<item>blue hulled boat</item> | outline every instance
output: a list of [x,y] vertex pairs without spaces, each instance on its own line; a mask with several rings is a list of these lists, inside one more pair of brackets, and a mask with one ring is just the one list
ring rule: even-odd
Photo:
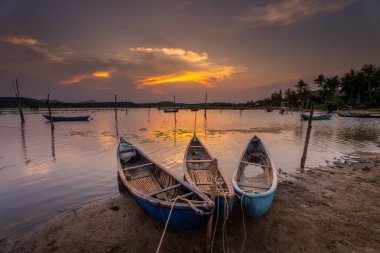
[[240,199],[244,212],[251,217],[259,217],[266,213],[269,209],[273,200],[277,186],[277,172],[272,159],[267,149],[262,141],[255,135],[250,141],[240,160],[237,172],[234,174],[232,182],[235,190]]
[[170,113],[177,112],[180,110],[177,108],[165,108],[164,111],[166,113]]
[[[189,184],[175,177],[168,171],[153,161],[146,155],[136,147],[121,138],[117,152],[117,158],[118,170],[121,180],[128,191],[139,205],[152,217],[164,224],[169,220],[168,226],[174,229],[184,229],[197,228],[206,224],[214,210],[215,205],[208,197]],[[172,215],[168,216],[172,208]]]
[[49,121],[88,121],[90,116],[78,116],[74,117],[60,116],[51,116],[43,114],[43,117]]
[[[210,153],[194,133],[194,136],[189,143],[184,156],[184,170],[185,180],[198,188],[198,189],[209,197],[211,196],[211,188],[213,180],[213,170],[215,170],[216,178],[215,177],[217,191],[216,192],[216,210],[219,210],[219,217],[227,217],[232,210],[233,206],[234,191],[232,186],[219,168],[216,159],[213,158]],[[228,213],[224,211],[228,209]]]

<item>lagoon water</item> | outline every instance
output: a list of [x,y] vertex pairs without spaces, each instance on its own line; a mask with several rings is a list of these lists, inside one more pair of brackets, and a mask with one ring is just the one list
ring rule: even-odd
[[[186,146],[193,134],[195,114],[197,115],[196,133],[214,156],[219,159],[219,165],[230,179],[246,145],[253,135],[258,135],[267,146],[278,168],[288,172],[296,172],[302,155],[307,123],[300,121],[299,113],[280,115],[277,111],[270,113],[259,110],[208,110],[206,119],[202,109],[196,113],[189,110],[182,110],[175,115],[154,109],[128,109],[128,116],[123,110],[118,110],[118,119],[116,123],[114,110],[103,110],[76,112],[66,111],[60,113],[67,115],[90,114],[93,120],[88,122],[56,122],[54,132],[39,113],[26,113],[26,123],[22,128],[18,114],[0,114],[0,239],[13,233],[22,231],[50,218],[65,210],[77,207],[90,202],[119,194],[116,161],[116,150],[119,136],[123,136],[165,167],[173,172],[179,177],[183,177],[182,168],[183,156]],[[314,121],[310,141],[306,166],[314,167],[356,151],[379,151],[380,129],[380,119],[366,119],[342,118],[334,115],[331,121]]]

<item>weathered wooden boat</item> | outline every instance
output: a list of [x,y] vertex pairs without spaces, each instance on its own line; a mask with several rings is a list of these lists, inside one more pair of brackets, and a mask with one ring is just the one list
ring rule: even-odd
[[165,108],[164,111],[166,113],[170,113],[177,112],[180,110],[177,108]]
[[346,111],[344,112],[338,112],[338,115],[341,117],[347,117],[364,118],[369,118],[370,116],[370,114],[369,113],[359,112]]
[[[318,115],[311,117],[312,120],[329,120],[331,119],[331,115],[329,114],[325,114],[321,115]],[[300,115],[303,120],[309,120],[310,118],[310,115],[302,113],[301,115]]]
[[[139,205],[151,216],[165,225],[169,218],[168,226],[174,229],[187,229],[199,227],[207,223],[215,207],[214,203],[204,194],[199,191],[193,186],[175,177],[168,171],[156,163],[140,150],[130,143],[121,138],[117,152],[117,158],[118,172],[121,180],[127,190]],[[172,208],[172,213],[170,214]]]
[[72,117],[68,116],[51,116],[43,114],[43,117],[49,121],[88,121],[90,116],[76,116]]
[[213,173],[216,173],[215,183],[216,181],[216,194],[215,194],[217,209],[220,217],[227,217],[232,210],[233,206],[234,191],[231,184],[219,168],[216,161],[194,133],[194,137],[190,141],[185,152],[183,169],[184,169],[185,180],[198,188],[198,189],[209,197],[211,196],[211,190],[213,179]]
[[262,141],[255,135],[250,141],[240,160],[238,168],[233,177],[232,183],[236,193],[239,196],[244,212],[251,217],[259,217],[266,213],[269,209],[273,200],[277,186],[277,171],[272,159],[267,149]]

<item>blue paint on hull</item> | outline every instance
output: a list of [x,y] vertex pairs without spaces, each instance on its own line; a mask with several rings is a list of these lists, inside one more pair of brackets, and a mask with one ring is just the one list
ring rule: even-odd
[[[178,208],[174,207],[172,212],[168,226],[173,229],[180,230],[185,229],[189,229],[198,228],[206,224],[210,218],[211,214],[199,214],[194,211],[191,207]],[[171,206],[168,207],[160,205],[155,205],[148,202],[136,196],[133,197],[139,205],[151,216],[163,224],[166,224],[170,212]]]
[[272,187],[269,191],[261,193],[256,194],[252,193],[246,193],[239,187],[235,181],[233,181],[233,184],[235,191],[239,197],[239,202],[241,202],[241,198],[243,197],[243,202],[242,202],[244,213],[252,217],[259,217],[265,214],[269,209],[273,201],[276,189],[276,187]]
[[50,117],[49,115],[42,115],[49,121],[79,121],[88,121],[88,120],[90,116],[86,116],[70,117],[62,117],[54,116]]

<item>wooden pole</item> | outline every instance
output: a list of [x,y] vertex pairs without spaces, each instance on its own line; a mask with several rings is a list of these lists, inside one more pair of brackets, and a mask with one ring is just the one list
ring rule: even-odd
[[[13,86],[15,93],[18,103],[18,107],[20,116],[21,123],[24,124],[25,122],[25,121],[21,105],[21,101],[19,89],[18,82],[17,78],[16,81],[16,88],[14,87]],[[12,82],[13,84],[13,81]]]
[[[174,95],[174,109],[176,109],[176,100]],[[177,122],[176,115],[176,111],[174,111],[174,114],[175,122]]]
[[148,116],[150,116],[150,107],[151,107],[150,103],[148,103]]
[[117,96],[115,93],[114,97],[114,101],[115,99],[114,104],[115,116],[115,120],[117,120]]
[[313,103],[311,106],[310,117],[308,121],[308,126],[306,136],[305,142],[304,146],[303,155],[301,159],[301,172],[305,171],[304,170],[304,167],[307,155],[307,153],[309,142],[310,135],[312,126],[313,108]]
[[50,103],[50,96],[48,93],[47,98],[47,103],[48,109],[50,120],[51,125],[51,129],[54,130],[54,125],[53,123],[51,110]]
[[128,104],[127,100],[127,96],[126,99],[126,115],[128,115],[127,102]]
[[[207,232],[206,237],[207,235],[206,242],[206,252],[209,253],[213,250],[211,249],[212,245],[212,232],[213,218],[213,214],[212,214],[209,219],[207,227]],[[215,197],[216,193],[216,179],[217,175],[216,171],[217,165],[217,160],[215,157],[212,169],[212,175],[211,194],[211,200],[217,205]]]
[[207,115],[207,92],[205,98],[205,103],[204,116],[206,119]]

